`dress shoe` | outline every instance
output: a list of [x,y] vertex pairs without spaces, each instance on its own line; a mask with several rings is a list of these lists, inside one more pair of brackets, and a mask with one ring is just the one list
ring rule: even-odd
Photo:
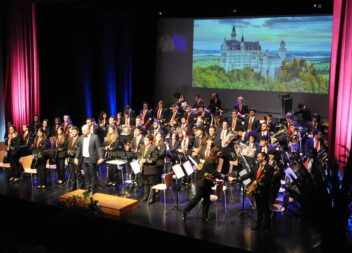
[[9,183],[10,182],[14,181],[15,178],[14,177],[10,177],[9,179]]
[[182,220],[185,222],[187,218],[187,212],[183,211],[182,216]]
[[155,202],[155,198],[153,197],[151,198],[150,199],[148,203],[149,204],[153,204]]
[[19,182],[20,180],[20,178],[14,178],[13,183]]
[[146,196],[141,200],[143,201],[147,201],[148,200],[148,196]]

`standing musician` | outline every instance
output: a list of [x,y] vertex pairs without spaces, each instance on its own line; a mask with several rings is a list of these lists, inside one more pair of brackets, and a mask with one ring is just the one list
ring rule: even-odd
[[248,107],[245,103],[244,105],[244,98],[241,96],[240,95],[237,99],[237,103],[234,105],[234,109],[237,110],[238,114],[239,117],[243,119],[245,118],[248,113]]
[[79,137],[79,130],[77,126],[72,126],[70,132],[70,137],[68,141],[67,153],[68,163],[68,167],[70,175],[68,185],[68,191],[72,191],[76,189],[83,189],[83,175],[82,177],[80,166],[75,164],[74,160],[77,150],[79,143],[80,138]]
[[5,143],[7,146],[7,156],[9,160],[11,169],[10,175],[9,182],[16,182],[20,180],[20,167],[19,160],[20,156],[19,152],[20,150],[21,140],[18,133],[15,129],[11,124],[8,128],[8,134],[5,139]]
[[46,164],[46,159],[44,155],[44,153],[48,146],[49,142],[47,138],[44,133],[43,129],[39,128],[36,133],[36,137],[33,144],[33,157],[34,155],[33,162],[34,168],[37,169],[38,179],[38,189],[46,189],[47,185]]
[[[104,137],[104,142],[105,158],[111,160],[117,159],[118,157],[118,137],[117,128],[113,126],[109,126],[107,130],[107,133],[105,139]],[[116,185],[117,175],[117,170],[116,165],[111,164],[107,164],[107,182],[109,186],[114,186]]]
[[152,118],[153,118],[152,112],[149,108],[149,106],[147,102],[144,102],[143,104],[143,108],[140,112],[141,124],[143,124],[146,130],[147,129],[148,129],[152,122]]
[[[154,139],[152,135],[148,135],[144,137],[144,145],[141,149],[139,155],[138,153],[138,158],[141,169],[141,174],[143,178],[144,193],[144,197],[141,201],[147,201],[148,199],[151,187],[159,183],[160,181],[160,177],[161,173],[160,168],[157,167],[156,163],[158,159],[158,151],[154,145],[153,144],[153,139]],[[150,201],[153,202],[155,201]]]
[[215,178],[232,181],[235,178],[221,174],[217,171],[218,159],[222,156],[220,147],[214,147],[211,151],[210,156],[206,159],[202,168],[196,175],[197,180],[196,181],[196,193],[194,197],[187,205],[184,209],[182,218],[185,222],[189,212],[193,209],[198,202],[203,198],[202,217],[203,222],[208,223],[208,215],[210,204],[210,196],[214,182]]
[[57,169],[58,179],[58,185],[62,185],[64,183],[65,177],[64,179],[65,171],[65,161],[67,148],[68,142],[67,138],[64,132],[63,127],[60,126],[57,130],[57,135],[54,142],[55,146],[55,156]]
[[[252,184],[247,187],[246,191],[248,195],[253,193],[255,198],[257,213],[257,220],[256,225],[251,230],[256,230],[260,229],[263,224],[263,228],[270,230],[271,226],[270,221],[270,216],[271,212],[270,209],[271,205],[270,201],[271,185],[272,181],[273,169],[268,163],[268,156],[265,152],[261,152],[257,154],[257,160],[258,164],[255,165],[252,171],[238,178],[237,180],[242,181],[248,178],[252,178],[253,180]],[[252,192],[247,191],[251,190]]]

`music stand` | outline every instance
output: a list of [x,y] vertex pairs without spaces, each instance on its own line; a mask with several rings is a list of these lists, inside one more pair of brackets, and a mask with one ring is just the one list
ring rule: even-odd
[[172,169],[175,175],[176,183],[176,201],[174,206],[171,210],[181,211],[183,210],[179,209],[179,189],[178,180],[179,180],[185,177],[186,174],[185,173],[181,165],[179,164],[174,164],[176,165],[172,166]]
[[129,192],[131,192],[133,188],[134,190],[134,186],[136,183],[137,176],[140,172],[141,174],[141,168],[139,163],[138,160],[134,160],[129,163],[129,164],[134,174],[134,178],[130,177],[132,178],[131,182],[128,183],[130,183],[130,187]]
[[126,196],[125,191],[125,185],[124,178],[123,167],[120,166],[127,163],[127,161],[118,159],[115,160],[111,160],[106,162],[108,164],[117,165],[117,169],[121,171],[122,181],[122,193],[119,193],[121,194],[119,195]]
[[[239,212],[238,217],[242,218],[247,217],[252,218],[252,216],[246,212],[245,205],[245,199],[247,199],[249,201],[250,205],[254,211],[254,209],[253,205],[251,202],[248,197],[245,196],[245,190],[247,186],[251,183],[251,179],[249,178],[241,182],[242,195],[242,205],[240,213]],[[239,176],[241,176],[241,177],[249,173],[246,169],[243,169],[243,170],[239,172]]]

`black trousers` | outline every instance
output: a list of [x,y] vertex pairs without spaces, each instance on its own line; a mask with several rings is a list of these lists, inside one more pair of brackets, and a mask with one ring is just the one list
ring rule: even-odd
[[98,179],[97,174],[97,166],[95,163],[91,163],[88,158],[83,158],[82,165],[84,172],[85,189],[89,190],[87,191],[95,192],[97,188]]
[[155,174],[157,175],[143,175],[143,180],[144,192],[144,196],[147,197],[149,196],[150,190],[151,187],[161,182],[161,179],[160,174]]
[[39,185],[43,186],[42,185],[46,186],[47,185],[47,181],[46,164],[46,160],[39,160],[35,168],[37,169],[38,182],[38,186]]
[[269,192],[268,194],[262,195],[255,195],[256,206],[257,214],[257,222],[256,224],[258,227],[263,225],[264,226],[268,228],[270,228],[271,223],[270,222],[270,217],[271,213],[270,208],[270,199]]
[[19,163],[19,156],[18,152],[14,152],[9,155],[10,168],[11,167],[10,173],[10,177],[12,177],[19,178],[20,176],[21,171],[21,167]]
[[109,164],[107,166],[107,182],[110,183],[108,182],[116,183],[118,175],[118,170],[117,165]]
[[57,158],[56,160],[57,172],[58,176],[58,180],[66,181],[65,180],[65,158]]
[[202,218],[207,218],[210,206],[210,200],[211,188],[203,187],[196,186],[196,192],[194,198],[189,201],[186,207],[185,207],[183,211],[187,213],[191,211],[203,197],[202,215]]
[[[69,161],[68,166],[69,171],[70,175],[68,185],[68,191],[71,191],[77,189],[83,189],[83,176],[81,173],[81,171],[80,166],[75,165],[73,161]],[[77,185],[76,183],[77,181]]]

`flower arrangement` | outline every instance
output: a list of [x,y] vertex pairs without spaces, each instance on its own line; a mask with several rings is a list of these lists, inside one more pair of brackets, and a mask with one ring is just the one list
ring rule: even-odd
[[91,192],[87,191],[86,191],[81,194],[83,195],[74,195],[66,200],[65,201],[65,206],[71,210],[92,214],[98,214],[102,213],[102,212],[98,203],[98,201],[93,198]]

